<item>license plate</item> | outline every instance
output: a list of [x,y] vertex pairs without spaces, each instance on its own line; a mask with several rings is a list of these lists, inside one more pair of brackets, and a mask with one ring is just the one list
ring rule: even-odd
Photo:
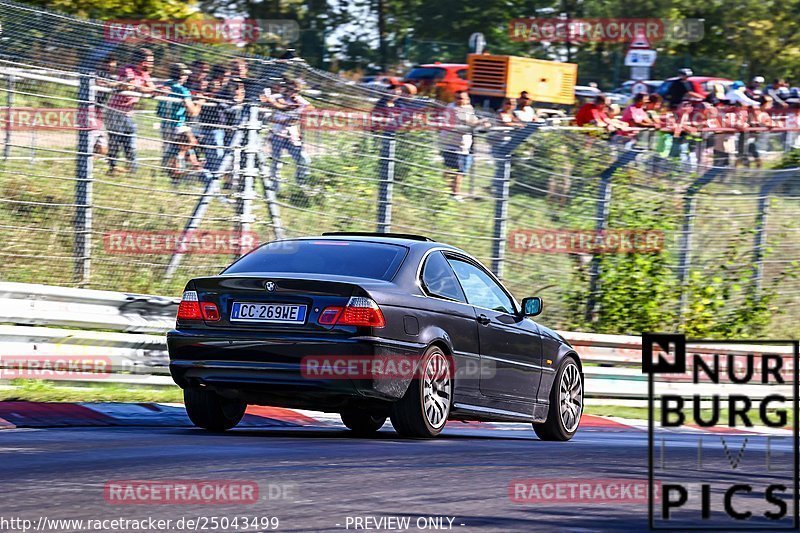
[[230,321],[242,321],[272,323],[288,323],[301,324],[305,322],[307,310],[307,305],[281,304],[267,304],[234,302],[232,307]]

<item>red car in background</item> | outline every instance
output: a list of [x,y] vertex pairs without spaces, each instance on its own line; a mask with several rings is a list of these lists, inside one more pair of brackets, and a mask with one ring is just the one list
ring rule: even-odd
[[432,96],[440,100],[449,101],[453,100],[456,92],[469,89],[467,76],[468,70],[468,64],[444,63],[436,62],[429,64],[422,64],[411,69],[401,80],[405,83],[410,83],[416,86],[420,94]]

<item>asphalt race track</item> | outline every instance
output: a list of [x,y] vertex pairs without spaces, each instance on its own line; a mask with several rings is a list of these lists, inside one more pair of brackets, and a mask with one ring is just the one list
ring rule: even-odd
[[[502,429],[451,423],[438,440],[414,441],[398,439],[388,423],[374,439],[353,438],[343,428],[325,427],[237,429],[219,436],[191,428],[120,427],[13,429],[0,432],[0,455],[4,471],[0,483],[4,515],[38,520],[43,514],[52,519],[149,518],[275,516],[280,519],[279,531],[379,530],[353,527],[355,517],[410,516],[412,528],[419,517],[451,518],[453,531],[642,531],[647,529],[647,503],[518,503],[511,500],[509,488],[514,479],[647,479],[647,432],[633,428],[586,428],[568,443],[540,442],[531,431],[518,426]],[[168,504],[111,505],[104,497],[104,486],[111,480],[250,480],[258,483],[262,495],[255,504],[178,505]],[[680,445],[685,436],[674,435],[671,459],[691,463],[697,454],[691,442]]]

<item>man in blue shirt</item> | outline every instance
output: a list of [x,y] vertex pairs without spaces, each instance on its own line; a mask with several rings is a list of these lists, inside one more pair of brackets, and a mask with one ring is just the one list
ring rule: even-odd
[[185,85],[191,72],[184,63],[175,63],[170,66],[170,79],[162,89],[162,93],[168,98],[159,102],[157,109],[157,115],[162,118],[161,132],[164,145],[161,166],[167,168],[170,175],[174,174],[177,165],[176,156],[187,151],[181,149],[184,141],[188,140],[190,147],[197,146],[197,141],[190,129],[186,128],[187,118],[197,116],[200,112],[204,103],[202,99],[194,100],[189,89]]

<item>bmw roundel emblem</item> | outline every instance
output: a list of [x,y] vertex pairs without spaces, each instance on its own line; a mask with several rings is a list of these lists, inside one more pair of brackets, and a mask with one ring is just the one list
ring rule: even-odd
[[276,284],[272,281],[267,281],[265,285],[265,289],[270,292],[276,291],[275,290],[276,288]]

